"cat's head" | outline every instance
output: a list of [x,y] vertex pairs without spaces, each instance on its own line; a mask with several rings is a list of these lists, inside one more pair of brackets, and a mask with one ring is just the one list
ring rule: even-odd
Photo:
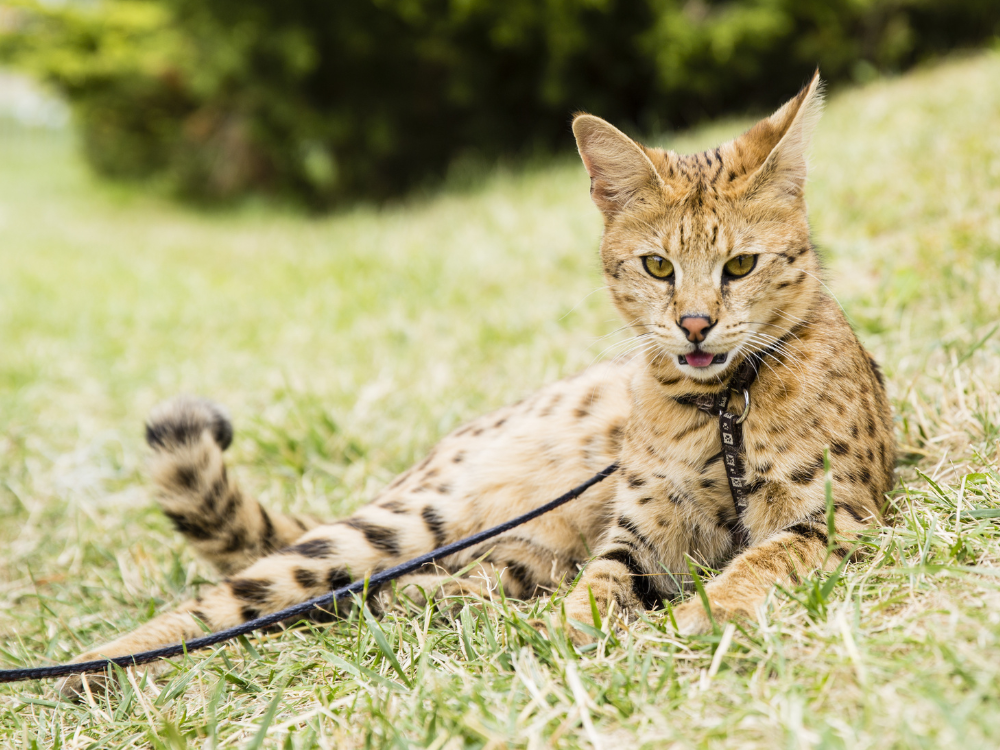
[[760,351],[784,337],[805,317],[820,291],[819,262],[811,246],[804,197],[807,146],[823,104],[818,72],[796,97],[736,139],[713,150],[687,156],[642,146],[600,118],[580,113],[572,123],[578,146],[591,180],[591,196],[603,214],[605,226],[601,249],[605,278],[613,300],[626,322],[640,331],[637,345],[659,369],[673,369],[688,378],[715,382],[751,351]]

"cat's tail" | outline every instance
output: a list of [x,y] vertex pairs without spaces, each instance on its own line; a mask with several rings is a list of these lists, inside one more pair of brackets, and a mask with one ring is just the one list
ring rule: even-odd
[[165,514],[201,555],[225,575],[238,572],[263,556],[291,544],[306,531],[320,523],[314,519],[266,511],[255,499],[246,496],[228,476],[222,453],[231,445],[233,434],[232,425],[224,408],[207,400],[188,396],[178,396],[156,407],[146,423],[146,440],[153,450],[150,471],[156,490],[155,495]]

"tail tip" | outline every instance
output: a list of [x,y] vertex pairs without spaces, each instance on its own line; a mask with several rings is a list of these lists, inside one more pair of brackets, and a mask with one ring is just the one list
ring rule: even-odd
[[209,430],[214,440],[223,452],[232,444],[233,430],[227,410],[220,405],[206,399],[190,396],[179,396],[165,402],[154,408],[145,426],[145,438],[150,447],[156,450],[163,450],[175,446],[194,443],[198,441],[205,430]]

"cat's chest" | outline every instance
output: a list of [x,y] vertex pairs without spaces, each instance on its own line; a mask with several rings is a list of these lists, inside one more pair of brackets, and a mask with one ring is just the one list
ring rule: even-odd
[[649,487],[649,495],[661,495],[669,500],[679,499],[715,506],[719,500],[728,499],[730,495],[724,460],[718,418],[691,406],[672,402],[661,406],[655,414],[646,413],[635,415],[625,432],[621,460],[623,466],[631,467],[634,475],[644,477],[643,486]]

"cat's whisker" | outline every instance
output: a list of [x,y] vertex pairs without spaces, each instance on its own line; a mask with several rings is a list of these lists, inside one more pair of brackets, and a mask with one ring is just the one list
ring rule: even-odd
[[[617,362],[639,349],[643,349],[655,343],[647,338],[637,336],[631,338],[624,342],[619,342],[627,345],[625,349],[614,356],[612,360]],[[615,346],[606,348],[606,352],[612,350]]]
[[647,356],[649,352],[656,351],[661,354],[663,353],[662,347],[656,341],[650,341],[642,349],[638,351],[637,356],[642,356],[649,362],[651,362],[651,358]]
[[624,361],[624,358],[634,353],[638,356],[641,356],[652,350],[660,348],[655,342],[644,342],[644,345],[619,354],[615,359],[616,362],[620,361]]
[[643,365],[641,370],[640,372],[644,375],[648,373],[650,366],[650,361],[647,359]]
[[784,382],[780,377],[776,370],[769,364],[765,358],[761,358],[760,362],[771,370],[779,380],[785,393],[786,398],[788,394],[787,387]]
[[637,342],[652,335],[652,332],[647,332],[630,337],[614,343],[610,345],[603,350],[592,360],[591,365],[600,360],[606,355],[615,349],[621,347],[635,346]]
[[613,330],[612,331],[594,339],[592,343],[596,343],[616,334],[633,326],[641,319],[639,318],[634,318],[633,320]]
[[[767,362],[765,358],[759,358],[759,362],[767,367],[778,379],[781,384],[786,396],[788,395],[787,387],[778,372]],[[751,358],[749,362],[754,371],[759,375],[759,369]]]
[[653,360],[652,365],[654,367],[658,367],[659,365],[667,355],[669,353],[665,350],[661,350],[657,357]]
[[614,335],[631,327],[633,324],[630,323],[616,328],[609,332],[601,336],[597,337],[593,340],[593,344],[604,340]]
[[[800,340],[798,335],[792,332],[793,327],[798,327],[803,328],[810,327],[811,324],[806,323],[800,324],[796,324],[792,327],[761,321],[757,321],[747,320],[742,323],[748,326],[757,326],[772,327],[784,332],[784,336],[790,336],[798,340]],[[790,323],[794,321],[787,321]]]
[[801,340],[798,335],[792,332],[794,328],[808,328],[812,326],[812,323],[798,319],[793,316],[788,316],[780,310],[776,309],[774,312],[793,325],[789,328],[773,323],[761,321],[754,321],[750,320],[744,321],[744,324],[751,325],[756,325],[768,327],[772,327],[785,331],[784,336],[791,336],[797,340]]
[[808,326],[812,325],[812,323],[803,318],[799,318],[790,314],[786,311],[782,310],[778,308],[774,308],[774,312],[789,321]]
[[[787,346],[787,337],[790,337],[801,344],[802,340],[796,335],[787,330],[781,329],[779,326],[779,330],[784,330],[784,335],[780,337],[775,336],[772,334],[752,328],[747,328],[747,333],[764,337],[773,342],[781,342],[783,346]],[[758,325],[760,324],[751,322],[753,324]]]
[[747,320],[742,322],[742,324],[747,325],[756,325],[779,328],[783,330],[787,330],[784,326],[777,324],[760,321]]
[[658,354],[656,359],[646,358],[646,362],[641,371],[643,375],[647,374],[651,367],[655,366],[654,362],[658,361],[669,353],[661,349],[660,353]]
[[[786,312],[779,309],[775,309],[774,312],[782,318],[792,324],[792,328],[802,328],[804,329],[813,327],[813,323],[797,317],[789,315]],[[791,333],[791,329],[789,329],[789,333]],[[797,334],[794,338],[798,338]]]
[[749,335],[759,341],[764,341],[775,347],[786,351],[791,352],[791,349],[783,339],[764,332],[751,330]]
[[562,316],[557,320],[562,321],[571,314],[591,296],[596,293],[603,290],[608,289],[607,284],[594,289],[588,293],[581,299]]
[[755,332],[751,333],[750,340],[756,343],[765,345],[765,349],[771,349],[782,354],[789,362],[799,366],[803,364],[801,360],[793,350],[784,342],[780,339],[764,333]]
[[651,332],[644,332],[642,333],[634,334],[621,339],[610,344],[602,351],[602,354],[616,347],[651,335]]
[[799,269],[801,273],[803,273],[813,278],[821,285],[822,285],[827,292],[840,308],[849,322],[853,323],[853,322],[843,305],[829,286],[818,276],[810,272],[803,269]]
[[[805,376],[805,372],[802,361],[781,341],[765,334],[752,334],[748,341],[763,347],[761,351],[765,356],[774,357],[776,351],[784,356],[784,364],[792,368],[801,376]],[[762,361],[766,362],[762,357]]]
[[[819,347],[832,354],[834,353],[829,347],[824,344],[820,342],[815,342],[810,344],[810,345]],[[759,335],[765,337],[769,337],[773,338],[773,336],[764,332],[760,331],[753,331],[754,334]],[[805,344],[797,335],[792,334],[793,338],[794,338],[801,343]]]
[[[618,364],[637,347],[639,346],[638,339],[648,336],[651,332],[636,335],[614,344],[604,350],[606,352],[621,344],[632,344],[633,350],[627,350],[617,355],[610,360],[613,364]],[[598,395],[603,395],[603,389],[607,387],[607,382],[597,384],[591,393],[590,402],[593,404]],[[593,366],[596,362],[597,358],[591,361],[589,366]]]
[[784,343],[784,337],[775,336],[774,334],[765,331],[761,331],[754,329],[748,329],[751,335],[757,336],[763,339],[769,340],[775,342],[779,342]]

